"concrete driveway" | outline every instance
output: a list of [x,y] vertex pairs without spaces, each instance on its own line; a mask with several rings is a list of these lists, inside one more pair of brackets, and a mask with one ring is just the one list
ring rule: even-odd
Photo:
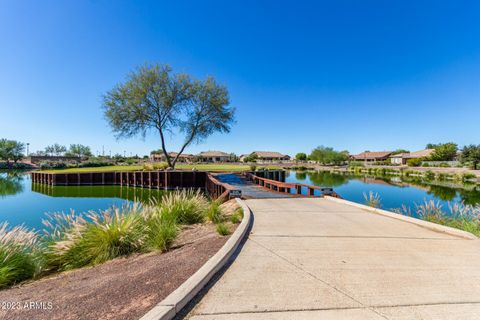
[[358,208],[324,199],[293,198],[289,199],[263,199],[246,201],[254,213],[254,224],[251,235],[237,258],[221,278],[213,286],[187,317],[197,320],[210,319],[480,319],[480,240],[467,240],[429,230],[413,224],[368,212]]

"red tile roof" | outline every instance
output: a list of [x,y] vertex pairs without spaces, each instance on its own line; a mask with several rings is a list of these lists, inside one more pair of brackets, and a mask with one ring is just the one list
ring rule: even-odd
[[353,155],[353,158],[357,160],[374,159],[385,159],[389,157],[392,153],[391,151],[383,151],[381,152],[365,152],[355,155]]

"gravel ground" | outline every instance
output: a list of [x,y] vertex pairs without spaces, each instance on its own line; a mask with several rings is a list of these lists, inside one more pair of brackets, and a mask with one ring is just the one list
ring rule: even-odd
[[76,270],[24,284],[8,289],[0,291],[0,319],[137,319],[173,291],[186,280],[223,246],[228,237],[221,237],[216,232],[213,224],[191,226],[183,231],[177,240],[175,249],[163,254],[155,253],[130,256],[113,260],[98,266]]

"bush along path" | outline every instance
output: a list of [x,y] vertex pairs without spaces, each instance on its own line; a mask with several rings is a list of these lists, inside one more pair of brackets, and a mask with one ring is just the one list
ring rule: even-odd
[[227,217],[218,202],[207,199],[200,191],[183,190],[169,193],[158,202],[153,202],[149,205],[144,206],[136,204],[99,212],[91,212],[81,215],[71,214],[50,214],[44,221],[46,228],[43,234],[21,227],[9,228],[6,223],[0,224],[0,287],[4,288],[29,279],[37,279],[45,275],[88,266],[94,266],[116,258],[136,253],[145,253],[154,251],[165,252],[169,250],[182,229],[186,226],[207,222],[216,224],[219,235],[229,235],[234,225],[241,220],[242,212],[237,210]]

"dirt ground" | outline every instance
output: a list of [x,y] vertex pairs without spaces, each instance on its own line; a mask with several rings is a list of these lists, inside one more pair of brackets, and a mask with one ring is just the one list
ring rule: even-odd
[[228,238],[219,236],[215,230],[215,226],[211,224],[191,226],[184,229],[174,245],[175,249],[163,254],[155,253],[136,255],[113,260],[98,266],[80,269],[45,278],[8,289],[0,291],[0,319],[137,319],[158,303],[185,281],[222,247]]

